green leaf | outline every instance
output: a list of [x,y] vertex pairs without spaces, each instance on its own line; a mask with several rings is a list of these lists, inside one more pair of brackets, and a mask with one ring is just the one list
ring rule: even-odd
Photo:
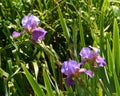
[[117,75],[119,75],[120,73],[120,56],[119,52],[120,54],[119,40],[119,31],[117,21],[118,20],[114,19],[113,32],[113,57],[116,70],[115,72],[113,69],[114,79],[116,91],[116,96],[119,96],[120,92],[120,87]]
[[53,92],[52,87],[48,78],[46,71],[43,69],[43,76],[46,89],[47,90],[48,96],[54,96]]
[[106,11],[108,6],[109,6],[109,1],[108,0],[104,0],[102,6],[101,11],[104,12]]
[[120,94],[120,87],[119,83],[118,78],[115,71],[114,72],[114,79],[116,91],[116,96],[119,96]]
[[113,32],[113,57],[114,55],[113,59],[114,57],[114,62],[116,69],[117,76],[118,75],[120,75],[120,53],[119,55],[120,51],[119,36],[119,30],[118,25],[116,19],[114,19]]
[[9,77],[9,74],[2,69],[0,67],[0,77],[6,76],[4,77]]
[[110,73],[108,74],[112,75],[113,74],[109,74],[113,72],[114,69],[115,71],[115,64],[113,62],[113,58],[112,53],[110,48],[110,44],[109,43],[107,39],[107,56],[108,60],[107,58],[109,71]]
[[30,84],[34,91],[37,96],[46,96],[43,91],[42,88],[40,88],[39,84],[35,81],[33,77],[26,68],[24,64],[21,64],[27,78]]
[[37,62],[33,62],[34,72],[35,70],[35,75],[36,79],[37,79],[39,71],[39,68]]
[[76,29],[77,27],[76,28],[77,24],[76,26],[76,20],[74,20],[73,27],[73,43],[74,49],[73,47],[75,59],[76,60],[78,61],[78,57],[77,54],[78,56],[77,51],[77,35],[78,33]]
[[70,34],[66,23],[64,17],[63,19],[63,15],[59,6],[58,4],[58,12],[60,20],[61,25],[63,30],[63,34],[65,37],[68,43],[69,43],[70,39]]
[[[80,34],[81,46],[84,47],[85,46],[85,42],[84,38],[83,29],[81,17],[81,13],[77,13],[80,15],[78,15],[79,25]],[[81,11],[81,10],[80,9],[80,11]]]
[[103,14],[101,14],[100,23],[100,52],[101,56],[104,49],[104,18]]

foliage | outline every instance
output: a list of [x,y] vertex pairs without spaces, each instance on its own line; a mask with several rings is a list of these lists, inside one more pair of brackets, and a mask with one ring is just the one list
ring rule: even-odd
[[[119,28],[120,20],[120,10],[119,8],[120,4],[120,0],[0,0],[0,31],[1,29],[0,42],[0,96],[36,96],[72,96],[119,96],[120,92],[120,46]],[[81,61],[79,54],[80,50],[85,47],[90,45],[96,47],[100,49],[100,55],[106,59],[107,65],[103,68],[99,68],[94,72],[94,77],[90,79],[84,74],[80,77],[83,79],[85,86],[83,87],[79,86],[78,82],[73,86],[67,87],[65,80],[66,76],[61,73],[61,67],[62,63],[70,58],[79,62]],[[21,24],[21,19],[28,14],[33,14],[41,20],[39,25],[47,31],[45,38],[41,42],[37,43],[33,43],[30,39],[30,35],[26,33],[21,36],[17,38],[13,38],[11,35],[14,30],[21,32],[23,30]],[[83,67],[90,68],[89,64],[87,64]]]

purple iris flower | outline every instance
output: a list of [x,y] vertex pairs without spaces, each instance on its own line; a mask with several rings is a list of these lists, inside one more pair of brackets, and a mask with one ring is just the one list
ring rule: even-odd
[[24,29],[30,31],[35,28],[37,27],[40,22],[39,18],[38,18],[32,14],[33,15],[24,16],[22,20],[22,25]]
[[93,75],[91,71],[84,68],[80,68],[80,64],[73,60],[69,59],[70,60],[66,61],[63,62],[61,72],[65,74],[66,76],[67,74],[66,82],[68,86],[73,85],[74,85],[74,82],[73,77],[77,77],[76,78],[78,77],[80,73],[84,73],[88,75],[89,77],[93,77]]
[[39,40],[42,40],[44,37],[46,33],[46,32],[43,28],[39,27],[32,30],[32,40],[36,42]]
[[40,27],[38,27],[38,25],[40,21],[36,16],[32,15],[27,15],[29,16],[24,16],[22,20],[22,25],[24,29],[23,32],[17,32],[15,30],[12,34],[13,39],[14,38],[19,36],[24,33],[26,32],[24,31],[28,31],[32,36],[31,36],[33,41],[36,42],[39,40],[42,40],[45,36],[47,32],[42,28]]
[[81,64],[85,64],[87,61],[94,62],[92,63],[97,62],[98,64],[98,65],[102,67],[106,65],[106,63],[104,59],[105,58],[100,57],[98,53],[99,53],[99,50],[97,48],[89,46],[89,47],[82,48],[82,49],[79,54],[83,59],[83,61],[81,61]]

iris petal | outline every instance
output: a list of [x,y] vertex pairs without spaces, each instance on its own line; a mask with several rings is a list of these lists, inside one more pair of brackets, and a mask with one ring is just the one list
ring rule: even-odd
[[69,59],[71,60],[65,61],[63,62],[61,72],[65,74],[65,75],[69,75],[74,74],[80,69],[80,63],[79,65],[76,61]]
[[74,80],[69,76],[67,76],[66,80],[67,86],[70,86],[75,84]]
[[99,65],[100,66],[102,67],[106,65],[106,63],[104,59],[105,58],[100,57],[99,55],[96,59],[96,61]]
[[33,15],[24,16],[22,20],[22,24],[23,28],[27,30],[31,30],[37,27],[40,21],[39,18],[38,18],[32,14]]
[[91,79],[93,76],[92,71],[90,70],[84,69],[86,68],[82,68],[78,71],[80,71],[80,73],[84,73],[87,74]]
[[12,37],[15,38],[20,36],[22,34],[20,33],[15,31],[12,33]]
[[90,48],[86,47],[84,49],[83,47],[79,54],[82,58],[89,58],[91,54],[91,52]]
[[42,28],[38,27],[38,28],[33,29],[32,34],[32,40],[36,42],[39,40],[42,40],[44,38],[47,31],[46,31]]

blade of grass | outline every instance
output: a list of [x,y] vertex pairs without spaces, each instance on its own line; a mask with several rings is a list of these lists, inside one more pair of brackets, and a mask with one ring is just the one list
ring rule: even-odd
[[120,51],[119,48],[120,50],[119,46],[120,48],[119,41],[119,32],[118,25],[116,19],[114,19],[113,32],[113,57],[114,55],[113,59],[114,57],[114,62],[116,67],[116,71],[117,75],[120,75],[120,53],[119,55]]
[[117,21],[118,20],[114,19],[113,32],[113,57],[116,70],[116,71],[113,70],[114,79],[116,91],[116,96],[119,96],[120,92],[120,87],[118,79],[118,77],[117,77],[120,73],[120,58],[119,60],[120,56],[119,52],[120,54],[119,50],[120,52],[119,48],[120,50],[119,45],[119,31]]
[[[81,18],[81,13],[78,13],[79,26],[80,34],[81,45],[80,43],[81,47],[84,47],[85,46],[85,42],[84,38],[83,29]],[[78,11],[81,12],[81,10]]]
[[118,78],[115,71],[113,72],[114,76],[114,79],[116,91],[116,96],[119,96],[120,94],[120,87],[119,83]]
[[0,69],[0,77],[6,76],[4,77],[9,77],[9,74],[6,72],[1,68]]
[[24,64],[21,64],[27,78],[30,84],[34,91],[37,96],[46,96],[43,91],[42,88],[40,88],[39,84],[35,81],[33,77],[26,68]]
[[104,18],[103,14],[101,14],[100,21],[100,54],[101,56],[104,50]]
[[110,47],[110,45],[107,39],[107,56],[108,60],[107,58],[108,64],[107,63],[109,70],[109,75],[112,75],[113,70],[115,70],[115,64],[113,64],[113,60],[112,53]]
[[43,12],[42,11],[42,5],[41,0],[37,0],[39,9],[39,11]]
[[76,29],[76,20],[74,20],[73,27],[73,42],[74,50],[73,48],[74,52],[74,55],[76,60],[78,61],[77,50],[77,35],[78,33]]
[[[27,96],[27,90],[25,89],[25,87],[22,86],[22,84],[20,85],[19,84],[18,81],[15,80],[14,85],[16,90],[17,89],[18,91],[17,91],[17,94],[19,94],[20,96]],[[19,79],[20,81],[21,79]],[[16,81],[17,83],[15,83]],[[21,88],[21,86],[23,87]],[[25,90],[24,89],[25,89]],[[14,95],[15,96],[15,95]]]
[[54,96],[53,92],[52,87],[49,80],[46,72],[44,68],[43,71],[43,75],[45,86],[46,87],[48,96]]
[[39,68],[37,62],[33,62],[33,64],[35,75],[37,81],[39,70]]
[[101,11],[104,12],[106,11],[108,6],[109,6],[109,1],[108,0],[104,0],[102,6]]
[[6,78],[5,78],[3,83],[4,83],[5,96],[10,96],[10,94],[8,86],[8,82]]
[[111,94],[107,87],[100,78],[99,80],[100,84],[101,84],[102,88],[107,96],[111,96]]
[[66,23],[61,10],[59,4],[57,2],[57,8],[59,9],[57,9],[59,16],[60,22],[63,30],[63,34],[65,37],[67,42],[69,43],[70,41],[70,34]]

